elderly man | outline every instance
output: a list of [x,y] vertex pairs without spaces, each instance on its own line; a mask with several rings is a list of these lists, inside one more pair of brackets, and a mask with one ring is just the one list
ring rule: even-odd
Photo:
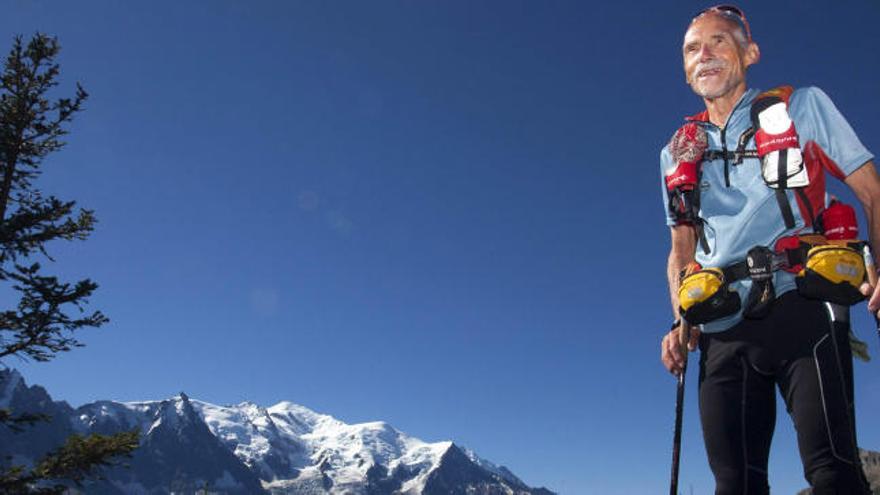
[[[870,493],[858,459],[852,401],[852,356],[848,340],[847,308],[802,295],[796,272],[779,266],[780,241],[823,230],[820,217],[831,208],[824,190],[826,173],[846,182],[865,209],[870,244],[880,247],[880,181],[869,153],[827,96],[818,88],[782,88],[766,93],[746,87],[746,69],[761,58],[742,11],[730,5],[708,8],[692,20],[685,34],[682,51],[686,81],[705,103],[705,111],[690,117],[661,154],[661,170],[665,179],[663,193],[672,238],[667,270],[675,322],[661,344],[661,363],[675,375],[684,368],[686,353],[678,342],[680,332],[690,331],[689,350],[700,348],[699,405],[706,449],[716,482],[716,494],[768,494],[768,457],[775,421],[775,386],[779,387],[795,425],[806,478],[816,494]],[[679,295],[682,274],[700,268],[706,278],[716,277],[721,286],[707,303],[684,310]],[[880,289],[861,283],[861,271],[855,296],[870,296],[869,310],[880,310]],[[713,285],[708,282],[694,290],[681,293],[698,298]],[[687,173],[688,162],[697,166]]]

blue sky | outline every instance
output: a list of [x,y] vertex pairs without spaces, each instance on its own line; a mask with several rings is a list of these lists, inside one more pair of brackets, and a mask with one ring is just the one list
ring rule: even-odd
[[[72,127],[68,148],[47,161],[42,188],[96,210],[100,224],[88,242],[51,247],[60,276],[94,278],[101,286],[92,304],[113,320],[104,328],[80,334],[86,346],[46,364],[6,362],[74,406],[97,399],[161,399],[181,392],[217,404],[250,400],[266,406],[288,399],[352,423],[380,419],[427,441],[451,439],[507,466],[529,483],[567,494],[662,493],[668,487],[675,381],[659,364],[659,340],[670,320],[664,276],[668,239],[659,192],[658,154],[682,118],[702,105],[684,84],[679,44],[689,18],[707,4],[602,3],[517,1],[331,2],[79,2],[5,1],[0,22],[0,47],[8,47],[13,34],[51,33],[62,41],[62,93],[79,80],[92,96]],[[764,58],[749,74],[753,87],[818,85],[831,96],[871,151],[880,149],[877,1],[743,3]],[[690,370],[681,478],[684,493],[712,493],[712,482],[698,429],[695,369]],[[793,493],[804,485],[791,426],[782,408],[770,466],[773,493]],[[879,363],[856,364],[861,445],[880,450],[880,427],[872,418],[880,405]],[[856,311],[856,328],[880,362],[877,340],[861,306]],[[832,191],[853,198],[836,183]]]

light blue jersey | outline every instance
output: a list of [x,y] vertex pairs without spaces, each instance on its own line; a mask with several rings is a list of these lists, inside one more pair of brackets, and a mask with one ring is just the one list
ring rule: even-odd
[[[873,158],[826,94],[816,87],[796,89],[789,99],[789,114],[795,125],[810,182],[805,191],[811,207],[805,209],[793,190],[786,191],[795,219],[795,228],[787,229],[773,190],[762,179],[760,158],[744,158],[739,165],[728,159],[727,167],[723,158],[703,161],[700,185],[700,216],[704,222],[704,232],[710,251],[707,255],[697,243],[696,261],[704,267],[724,267],[744,260],[749,250],[758,245],[772,248],[779,238],[794,234],[811,232],[810,208],[816,215],[828,204],[825,189],[826,171],[841,180]],[[752,101],[761,93],[753,89],[746,92],[734,108],[723,129],[709,122],[706,111],[690,118],[706,129],[710,150],[735,151],[741,135],[751,127],[750,113]],[[741,312],[703,325],[703,332],[717,332],[726,330],[742,320]],[[778,270],[773,277],[777,296],[796,288],[793,274]],[[744,304],[752,282],[747,279],[732,283]],[[667,145],[661,152],[661,178],[673,162]],[[665,185],[661,179],[664,209],[669,200]],[[667,224],[673,226],[677,222],[666,209]],[[755,150],[755,144],[753,136],[746,145],[745,150]]]

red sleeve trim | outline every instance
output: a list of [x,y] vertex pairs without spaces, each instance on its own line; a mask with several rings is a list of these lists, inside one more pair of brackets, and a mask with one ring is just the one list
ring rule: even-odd
[[805,145],[804,150],[805,160],[810,161],[817,162],[826,170],[839,180],[843,181],[846,177],[846,175],[838,165],[830,158],[824,152],[814,141],[810,141]]

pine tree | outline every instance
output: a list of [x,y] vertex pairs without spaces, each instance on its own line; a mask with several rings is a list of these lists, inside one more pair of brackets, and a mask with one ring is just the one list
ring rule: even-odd
[[[26,43],[16,36],[0,73],[0,283],[5,283],[18,297],[17,307],[0,311],[0,361],[13,357],[44,362],[81,345],[73,333],[83,328],[101,326],[110,321],[100,311],[86,312],[84,306],[98,285],[89,279],[68,283],[45,273],[41,262],[54,261],[48,251],[49,242],[59,240],[85,240],[94,228],[96,220],[93,211],[76,208],[76,201],[63,201],[53,196],[44,196],[36,186],[45,158],[63,147],[68,125],[89,95],[78,83],[73,97],[53,99],[49,94],[58,84],[60,69],[56,60],[60,50],[58,39],[37,33]],[[99,467],[116,463],[119,457],[130,454],[138,445],[137,432],[125,432],[117,435],[71,436],[65,444],[30,467],[13,466],[0,470],[0,493],[61,493],[70,482],[77,483],[97,473]],[[22,431],[34,423],[49,419],[23,411],[0,410],[0,427]]]

